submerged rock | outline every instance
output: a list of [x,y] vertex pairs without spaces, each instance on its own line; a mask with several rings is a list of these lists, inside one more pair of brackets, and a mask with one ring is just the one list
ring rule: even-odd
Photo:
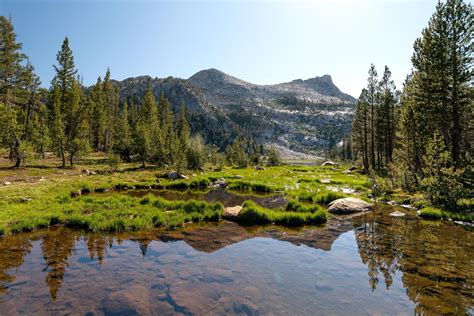
[[329,203],[328,211],[332,213],[340,214],[344,214],[358,212],[369,211],[373,209],[373,205],[362,200],[358,198],[348,197],[350,198],[344,198],[335,200]]
[[106,299],[102,301],[102,311],[107,315],[148,315],[151,307],[150,302],[150,292],[147,287],[140,285],[133,285],[122,290],[111,293]]

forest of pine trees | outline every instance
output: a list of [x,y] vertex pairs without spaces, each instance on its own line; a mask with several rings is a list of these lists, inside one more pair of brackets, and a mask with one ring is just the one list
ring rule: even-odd
[[[45,158],[45,151],[51,151],[61,158],[61,167],[72,166],[76,160],[92,151],[108,153],[111,160],[138,161],[145,167],[147,163],[160,167],[174,168],[178,173],[185,169],[199,169],[208,161],[218,166],[226,162],[242,167],[262,162],[262,157],[268,152],[263,147],[250,140],[238,137],[222,154],[218,149],[206,145],[200,135],[191,135],[185,103],[180,105],[178,113],[173,112],[171,104],[163,94],[157,101],[150,82],[141,102],[130,108],[125,98],[121,100],[117,86],[111,81],[110,70],[91,87],[84,87],[75,65],[73,53],[66,36],[56,57],[55,74],[49,89],[40,88],[41,83],[27,57],[21,51],[22,45],[16,41],[16,37],[12,24],[7,18],[0,16],[0,147],[7,148],[15,167],[34,157]],[[275,148],[270,148],[272,164],[279,163],[279,155],[275,154]]]
[[472,151],[474,139],[473,112],[473,51],[474,15],[472,6],[461,0],[449,0],[444,3],[439,2],[436,9],[421,37],[416,40],[412,60],[412,73],[408,76],[401,92],[396,91],[389,68],[385,67],[383,75],[379,78],[374,65],[369,68],[367,86],[362,91],[359,98],[352,132],[353,152],[367,171],[374,170],[380,173],[387,172],[398,180],[399,185],[406,190],[423,190],[434,204],[456,210],[459,198],[472,195]]

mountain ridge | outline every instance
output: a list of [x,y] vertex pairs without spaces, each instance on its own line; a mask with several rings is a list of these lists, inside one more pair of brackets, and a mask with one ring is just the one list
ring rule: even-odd
[[296,79],[289,82],[270,85],[260,85],[251,83],[230,75],[214,68],[199,71],[187,79],[171,77],[163,78],[154,78],[147,76],[130,77],[120,81],[114,81],[119,88],[121,97],[139,105],[149,82],[157,99],[163,93],[171,102],[176,113],[181,103],[185,104],[188,109],[192,131],[203,135],[206,141],[222,148],[228,144],[238,135],[248,136],[262,143],[275,145],[288,152],[318,155],[338,142],[350,132],[356,99],[344,93],[334,84],[330,75],[305,79]]

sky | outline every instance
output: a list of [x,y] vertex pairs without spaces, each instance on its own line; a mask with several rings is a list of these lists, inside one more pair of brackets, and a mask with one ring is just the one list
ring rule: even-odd
[[370,63],[374,63],[380,75],[385,65],[389,66],[398,89],[411,69],[411,59],[415,39],[420,36],[435,8],[437,0],[242,0],[176,0],[172,1],[132,0],[0,0],[0,14],[11,17],[19,42],[23,43],[23,52],[27,54],[44,86],[48,87],[54,74],[53,64],[56,64],[56,54],[67,35],[74,54],[75,62],[84,84],[91,85],[110,68],[112,78],[119,80],[140,75],[188,78],[201,69],[215,68],[246,81],[259,84],[272,84],[330,74],[334,82],[342,91],[357,97],[365,84]]

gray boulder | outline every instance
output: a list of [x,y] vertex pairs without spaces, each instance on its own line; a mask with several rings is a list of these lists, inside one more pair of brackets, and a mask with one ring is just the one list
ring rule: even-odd
[[345,214],[357,212],[369,211],[373,209],[373,205],[362,200],[358,198],[351,197],[345,198],[335,200],[329,203],[328,211],[332,213],[339,214]]

